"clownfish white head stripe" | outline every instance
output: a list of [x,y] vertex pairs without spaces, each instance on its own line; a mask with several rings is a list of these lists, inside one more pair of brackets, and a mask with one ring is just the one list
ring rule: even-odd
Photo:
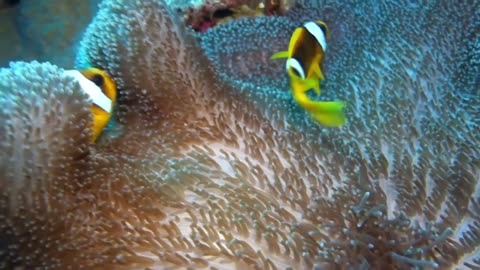
[[316,38],[317,42],[319,43],[325,53],[327,46],[326,37],[324,32],[317,23],[313,22],[308,22],[304,24],[305,29]]
[[288,73],[289,69],[290,68],[291,68],[295,70],[302,79],[305,79],[305,73],[303,68],[298,60],[294,58],[288,58],[286,62],[286,68]]
[[75,78],[75,80],[79,83],[81,88],[85,91],[92,100],[94,104],[102,109],[107,112],[110,113],[112,109],[112,100],[105,95],[102,91],[100,87],[99,87],[94,83],[88,79],[77,70],[66,70],[65,73],[70,76]]

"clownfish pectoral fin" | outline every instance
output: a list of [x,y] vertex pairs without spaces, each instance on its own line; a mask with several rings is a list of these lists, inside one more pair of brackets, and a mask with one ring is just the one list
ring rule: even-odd
[[314,119],[324,126],[335,127],[341,126],[345,124],[346,120],[344,112],[345,104],[344,102],[334,101],[328,102],[315,102],[315,104],[309,111]]
[[272,59],[288,58],[288,51],[280,51],[282,52],[278,52],[272,55],[270,59],[271,59],[274,60]]

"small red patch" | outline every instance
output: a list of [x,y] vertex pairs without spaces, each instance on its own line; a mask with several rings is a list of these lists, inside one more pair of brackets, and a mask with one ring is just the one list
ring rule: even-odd
[[210,28],[215,26],[218,23],[215,21],[211,21],[209,20],[207,21],[208,20],[204,21],[200,24],[198,28],[196,29],[195,30],[199,32],[203,32]]

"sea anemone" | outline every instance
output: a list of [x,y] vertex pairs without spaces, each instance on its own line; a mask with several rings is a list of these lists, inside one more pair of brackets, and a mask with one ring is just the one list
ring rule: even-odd
[[90,115],[88,98],[73,79],[64,75],[63,70],[48,63],[41,64],[37,62],[28,63],[19,62],[11,64],[9,69],[0,69],[0,117],[1,121],[0,134],[0,187],[1,193],[0,206],[1,225],[0,242],[0,268],[6,269],[18,264],[23,265],[49,266],[38,264],[42,261],[49,262],[48,254],[49,247],[56,249],[55,239],[49,237],[61,233],[61,227],[67,225],[56,215],[63,215],[73,206],[68,203],[75,197],[77,190],[83,183],[77,182],[90,173],[86,171],[88,160]]
[[[385,3],[378,5],[356,1],[340,4],[330,1],[312,11],[299,7],[283,18],[268,17],[241,20],[209,29],[199,42],[161,0],[106,0],[85,33],[77,59],[78,68],[94,66],[108,71],[117,83],[119,94],[115,115],[115,136],[108,130],[96,145],[88,145],[88,106],[77,85],[62,75],[61,70],[46,64],[18,64],[0,72],[0,102],[4,104],[0,116],[2,131],[2,153],[15,153],[3,156],[0,171],[0,213],[4,222],[0,235],[1,267],[107,269],[169,268],[264,269],[381,269],[480,268],[480,190],[478,182],[480,167],[478,124],[480,104],[475,95],[478,91],[478,37],[479,11],[477,3],[416,5],[409,3]],[[325,64],[327,79],[322,88],[327,96],[347,100],[349,125],[336,129],[319,128],[291,102],[286,81],[282,64],[265,60],[278,49],[285,49],[291,29],[308,17],[320,18],[320,14],[330,27],[332,36]],[[444,15],[448,12],[453,35],[445,35]],[[26,113],[36,108],[47,108],[55,114]],[[52,142],[43,133],[56,129]],[[273,31],[269,20],[285,27]],[[24,91],[35,89],[32,100]],[[448,53],[453,43],[458,53]],[[79,102],[63,102],[70,98]]]
[[294,5],[294,1],[285,1],[273,0],[261,1],[255,0],[251,1],[247,0],[214,0],[212,1],[208,0],[198,7],[191,6],[185,9],[179,8],[176,9],[179,14],[184,14],[186,24],[196,31],[199,32],[203,32],[210,28],[219,24],[223,24],[229,21],[238,19],[244,17],[254,17],[283,14]]

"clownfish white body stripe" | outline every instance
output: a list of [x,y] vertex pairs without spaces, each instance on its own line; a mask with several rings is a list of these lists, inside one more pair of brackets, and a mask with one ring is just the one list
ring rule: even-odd
[[318,24],[314,22],[308,22],[304,24],[304,26],[310,34],[311,34],[315,37],[317,41],[321,46],[323,50],[324,53],[327,49],[326,37],[324,31],[320,28]]

